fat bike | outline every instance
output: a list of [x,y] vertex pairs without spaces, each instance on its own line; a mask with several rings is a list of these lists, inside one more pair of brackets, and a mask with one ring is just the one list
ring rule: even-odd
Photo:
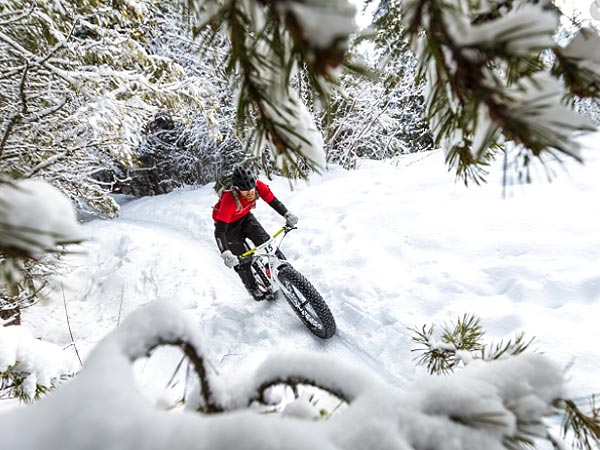
[[240,259],[251,258],[251,271],[259,287],[264,292],[266,300],[275,300],[280,291],[295,313],[311,333],[320,338],[327,339],[333,336],[337,330],[335,320],[328,306],[321,295],[311,283],[299,272],[291,266],[279,248],[285,236],[297,227],[284,226],[278,231],[266,242],[250,249],[251,242],[247,241],[248,250],[241,255]]

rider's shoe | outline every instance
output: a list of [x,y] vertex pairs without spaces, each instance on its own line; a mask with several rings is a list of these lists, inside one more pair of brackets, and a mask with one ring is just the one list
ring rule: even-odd
[[278,292],[278,291],[274,292],[265,293],[265,300],[269,301],[273,301],[276,300]]
[[258,286],[254,286],[253,288],[249,289],[248,290],[250,294],[251,294],[255,301],[261,301],[265,299],[266,295]]

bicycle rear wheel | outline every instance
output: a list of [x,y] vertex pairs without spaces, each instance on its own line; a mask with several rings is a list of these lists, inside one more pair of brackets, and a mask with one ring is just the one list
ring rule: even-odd
[[312,334],[320,338],[326,339],[332,337],[336,331],[336,325],[335,320],[328,306],[321,295],[311,283],[300,273],[289,265],[287,264],[279,269],[278,276],[283,286],[282,292],[288,302],[296,314]]

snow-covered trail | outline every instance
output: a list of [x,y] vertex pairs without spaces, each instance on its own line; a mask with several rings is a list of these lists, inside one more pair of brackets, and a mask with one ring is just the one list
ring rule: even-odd
[[[536,347],[551,354],[564,366],[575,360],[571,373],[578,393],[597,391],[594,379],[600,365],[600,330],[591,318],[600,317],[600,208],[597,200],[600,159],[591,152],[586,166],[569,165],[569,172],[550,185],[540,180],[532,186],[512,186],[508,198],[502,198],[498,168],[493,168],[489,186],[464,188],[447,173],[441,153],[405,157],[397,167],[375,162],[351,173],[335,168],[289,190],[287,180],[277,179],[269,183],[278,197],[300,218],[299,229],[284,239],[283,249],[290,261],[320,290],[336,317],[338,334],[326,342],[311,336],[284,301],[255,303],[243,288],[236,274],[223,265],[214,243],[211,207],[215,200],[211,186],[125,203],[119,220],[93,221],[84,226],[91,239],[81,247],[85,254],[68,257],[75,267],[65,278],[65,295],[71,327],[81,353],[86,353],[128,313],[153,299],[167,299],[182,306],[196,320],[213,364],[220,372],[255,362],[270,351],[303,350],[324,352],[368,366],[394,385],[402,386],[424,369],[414,367],[410,329],[432,322],[442,325],[470,312],[481,317],[489,340],[508,339],[522,331],[539,339]],[[61,292],[57,291],[44,306],[28,310],[25,319],[37,335],[67,346],[70,341]],[[277,230],[283,221],[264,203],[254,212],[269,232]]]

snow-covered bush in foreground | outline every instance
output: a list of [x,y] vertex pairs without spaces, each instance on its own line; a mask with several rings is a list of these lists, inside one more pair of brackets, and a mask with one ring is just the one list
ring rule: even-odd
[[[474,362],[461,371],[448,377],[427,377],[403,393],[361,369],[317,355],[298,354],[271,356],[251,374],[239,374],[241,382],[225,384],[205,363],[205,352],[191,322],[163,301],[139,309],[116,330],[104,339],[89,357],[84,368],[77,377],[34,405],[4,414],[0,419],[1,448],[8,450],[60,449],[65,450],[106,449],[255,449],[458,449],[489,450],[520,447],[524,440],[535,436],[546,437],[547,431],[542,419],[551,411],[553,402],[563,396],[564,382],[561,369],[544,356],[537,354],[525,354],[493,362]],[[201,409],[212,414],[166,412],[152,406],[135,385],[131,363],[165,343],[180,346],[198,372],[201,389],[197,402]],[[272,414],[258,414],[253,405],[265,403],[269,387],[280,384],[320,386],[349,404],[324,422]]]
[[57,385],[62,379],[70,376],[77,371],[76,359],[67,354],[57,345],[35,339],[26,327],[16,326],[0,326],[0,396],[9,395],[28,401],[33,400]]

